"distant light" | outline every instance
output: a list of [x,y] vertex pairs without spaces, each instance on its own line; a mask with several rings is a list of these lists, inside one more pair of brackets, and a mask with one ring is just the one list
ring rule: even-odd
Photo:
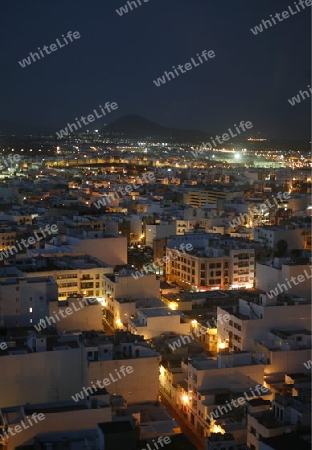
[[234,158],[236,159],[240,159],[241,157],[241,155],[239,153],[235,153]]

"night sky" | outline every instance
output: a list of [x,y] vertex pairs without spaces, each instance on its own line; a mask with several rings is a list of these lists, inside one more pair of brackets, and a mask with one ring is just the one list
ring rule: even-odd
[[[0,90],[1,110],[0,119],[48,127],[55,132],[77,117],[89,115],[99,105],[109,101],[118,103],[119,108],[108,116],[108,123],[126,114],[138,114],[167,126],[200,129],[216,133],[223,132],[242,120],[253,122],[253,132],[282,138],[310,138],[310,99],[292,107],[287,101],[311,84],[311,6],[255,36],[249,30],[277,12],[281,13],[294,5],[293,0],[152,0],[120,17],[115,10],[126,4],[126,0],[0,0],[0,13],[1,79]],[[174,66],[186,63],[204,50],[214,50],[216,57],[158,88],[152,82]],[[45,45],[49,46],[69,31],[78,31],[82,37],[24,68],[17,63]],[[93,128],[100,128],[104,121],[98,119]]]

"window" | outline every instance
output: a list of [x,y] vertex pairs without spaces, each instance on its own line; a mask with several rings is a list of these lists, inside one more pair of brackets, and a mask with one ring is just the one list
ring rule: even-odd
[[29,308],[29,312],[32,313],[33,312],[33,308],[31,308],[33,307]]

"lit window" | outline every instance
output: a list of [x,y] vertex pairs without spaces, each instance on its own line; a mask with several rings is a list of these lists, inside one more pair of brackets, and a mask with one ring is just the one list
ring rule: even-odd
[[29,312],[32,313],[33,312],[33,308],[29,308]]

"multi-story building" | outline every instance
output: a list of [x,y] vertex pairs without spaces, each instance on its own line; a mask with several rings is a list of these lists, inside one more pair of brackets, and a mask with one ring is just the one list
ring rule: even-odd
[[289,258],[275,258],[274,260],[263,263],[256,263],[256,288],[266,292],[273,296],[279,295],[283,293],[292,295],[301,296],[310,299],[311,297],[311,277],[312,279],[311,265],[307,263],[303,264],[304,263],[289,261]]
[[86,297],[92,297],[103,298],[104,278],[104,274],[112,273],[113,267],[95,258],[88,255],[67,255],[59,258],[56,253],[55,256],[41,256],[37,258],[21,259],[13,262],[23,272],[25,277],[44,276],[52,276],[57,283],[59,300],[65,300],[72,295],[80,294]]
[[82,387],[87,386],[87,366],[85,350],[77,334],[59,336],[55,333],[42,335],[28,334],[18,329],[5,338],[8,348],[0,351],[0,365],[6,369],[0,371],[0,395],[2,407],[18,405],[27,403],[30,399],[34,402],[51,402],[59,400],[72,400],[71,396],[81,391]]
[[234,198],[241,198],[245,195],[243,191],[233,190],[229,190],[228,187],[225,189],[216,189],[218,188],[212,189],[208,188],[203,190],[201,189],[189,189],[184,195],[184,203],[188,204],[195,208],[201,208],[207,204],[216,204],[219,199],[226,200],[230,200]]
[[[300,433],[304,436],[304,431],[311,430],[310,426],[311,422],[311,387],[310,389],[310,395],[306,396],[307,390],[299,392],[299,395],[295,397],[277,394],[271,404],[267,402],[261,405],[257,404],[253,405],[253,401],[250,401],[247,407],[247,447],[251,450],[259,450],[264,447],[260,446],[260,441],[287,433],[285,437],[292,432],[297,432],[297,440]],[[309,442],[302,440],[298,442],[300,449],[308,448]],[[289,443],[291,444],[293,436],[289,435]],[[293,448],[289,446],[283,448]]]
[[[176,376],[170,374],[170,370],[162,365],[160,371],[160,390],[165,392],[167,398],[173,406],[184,415],[190,427],[199,438],[203,438],[215,431],[219,432],[230,431],[224,426],[216,426],[211,415],[221,404],[230,416],[231,411],[227,406],[228,401],[243,396],[245,391],[248,397],[261,394],[255,394],[254,387],[258,384],[263,384],[264,366],[253,363],[251,353],[245,352],[232,354],[226,353],[219,353],[216,359],[193,359],[186,366],[182,361],[181,369]],[[265,394],[271,396],[270,391]]]
[[253,350],[255,340],[260,341],[269,338],[269,334],[272,329],[277,329],[281,327],[286,327],[290,330],[299,329],[310,329],[310,323],[311,303],[307,300],[296,298],[280,299],[274,298],[270,299],[264,294],[260,294],[259,299],[251,297],[246,299],[242,298],[239,299],[239,304],[230,308],[217,307],[217,318],[229,314],[229,321],[218,321],[218,330],[219,348],[228,348],[235,351],[249,351]]
[[[53,449],[60,442],[64,441],[69,448],[80,448],[87,444],[89,449],[95,450],[99,449],[104,450],[104,435],[98,431],[98,424],[111,422],[113,417],[112,408],[109,404],[105,404],[95,401],[91,402],[84,400],[75,404],[73,401],[60,401],[44,403],[27,403],[23,405],[8,407],[2,407],[0,411],[1,423],[0,434],[5,437],[4,432],[9,426],[12,430],[18,425],[22,428],[22,432],[11,434],[8,439],[1,439],[1,443],[8,450],[14,450],[21,447],[25,442],[32,443],[36,442],[36,447],[41,450],[44,449]],[[36,414],[36,422],[31,416]],[[20,425],[22,421],[25,426]],[[27,419],[29,416],[30,422]]]
[[308,249],[311,241],[311,229],[310,224],[303,224],[299,225],[294,223],[289,225],[279,226],[273,226],[255,227],[254,232],[254,240],[259,242],[267,247],[274,249],[277,243],[281,240],[285,240],[288,245],[287,247],[288,251],[295,249]]
[[[92,381],[95,385],[97,380],[102,380],[112,374],[114,379],[106,388],[110,394],[122,395],[126,400],[128,404],[144,402],[155,402],[158,397],[158,383],[160,356],[159,353],[149,347],[144,341],[141,336],[135,336],[127,332],[117,332],[114,336],[110,336],[86,332],[84,335],[84,343],[88,360],[88,379],[87,386],[91,386]],[[132,370],[125,376],[120,378],[115,375],[122,366],[131,366]]]
[[3,327],[27,327],[32,326],[38,322],[49,313],[49,302],[57,300],[58,296],[58,289],[57,284],[52,277],[32,277],[26,278],[10,278],[0,282],[0,322]]
[[[242,239],[228,238],[215,234],[207,234],[202,233],[194,234],[189,233],[183,236],[176,236],[168,240],[166,252],[168,261],[166,265],[166,275],[168,282],[175,282],[182,285],[189,285],[198,290],[230,288],[252,288],[254,284],[254,275],[255,251],[251,244]],[[176,247],[183,245],[185,249],[186,243],[192,243],[193,250],[180,252]]]
[[159,239],[168,237],[176,232],[176,223],[173,221],[169,223],[167,222],[156,224],[146,224],[145,233],[146,245],[152,247],[153,247],[153,242],[155,239]]
[[6,226],[2,225],[0,229],[0,251],[6,250],[7,248],[16,244],[16,238],[17,234],[16,230],[13,230],[10,226]]
[[101,231],[93,230],[84,231],[78,230],[72,230],[67,235],[52,239],[51,243],[47,244],[45,248],[48,249],[59,248],[61,251],[63,246],[72,248],[74,251],[90,255],[113,266],[127,264],[127,238],[114,234],[102,233]]
[[115,328],[121,328],[127,324],[129,318],[136,313],[138,306],[160,306],[157,301],[160,295],[160,283],[155,274],[147,273],[140,277],[133,277],[133,270],[122,269],[117,273],[104,275],[104,281],[103,294],[104,298],[105,314],[107,321]]

